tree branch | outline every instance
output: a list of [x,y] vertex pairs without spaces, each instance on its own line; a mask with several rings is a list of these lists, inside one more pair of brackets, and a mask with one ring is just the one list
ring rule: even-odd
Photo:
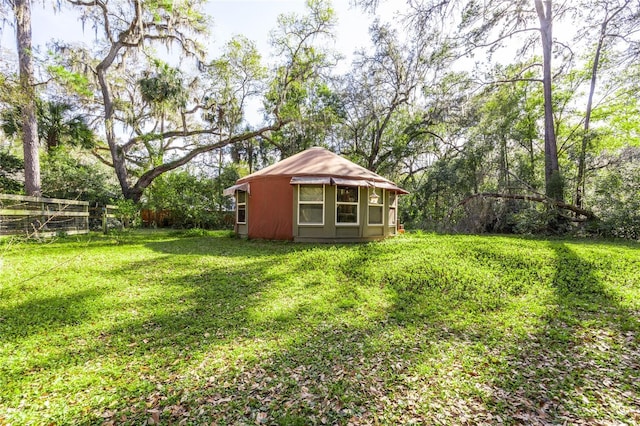
[[481,197],[522,200],[544,203],[561,209],[568,210],[579,215],[583,216],[588,220],[597,220],[598,218],[594,213],[589,210],[584,209],[571,204],[549,198],[545,196],[532,196],[521,194],[508,194],[483,192],[481,193],[473,194],[465,198],[452,208],[449,212],[449,218],[452,216],[453,212],[456,208],[466,204],[473,199]]
[[174,169],[186,164],[198,155],[229,145],[254,138],[269,132],[278,130],[288,123],[288,121],[281,121],[272,125],[264,127],[255,131],[247,132],[226,139],[214,144],[199,147],[190,151],[182,157],[175,160],[160,165],[144,173],[137,181],[132,190],[140,193],[157,177],[166,172]]

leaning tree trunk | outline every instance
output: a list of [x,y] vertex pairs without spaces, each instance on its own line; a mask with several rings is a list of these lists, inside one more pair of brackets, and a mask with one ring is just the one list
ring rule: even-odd
[[584,202],[584,197],[586,177],[586,152],[591,138],[590,125],[591,116],[593,108],[593,100],[595,92],[602,51],[605,45],[605,38],[612,36],[612,34],[608,34],[608,28],[613,19],[624,11],[631,1],[627,0],[616,9],[613,10],[611,14],[606,16],[600,26],[600,30],[597,44],[591,71],[591,76],[590,87],[585,114],[584,127],[584,132],[580,149],[578,161],[578,170],[576,182],[575,204],[582,209]]
[[22,120],[22,131],[25,173],[25,191],[28,196],[41,196],[41,186],[37,123],[32,50],[31,15],[30,0],[14,0],[14,12],[16,20],[16,33],[19,64],[19,71],[20,87],[23,95],[21,100]]
[[552,54],[552,24],[553,20],[552,11],[552,0],[535,0],[535,6],[539,18],[540,24],[541,39],[543,48],[543,79],[544,101],[545,145],[545,192],[548,197],[559,201],[563,201],[563,184],[559,168],[556,138],[555,131],[553,111],[551,60]]
[[125,154],[122,149],[118,144],[114,126],[114,107],[111,89],[107,81],[106,76],[107,69],[110,67],[123,47],[122,43],[118,41],[113,44],[108,54],[96,67],[96,73],[104,104],[105,135],[107,143],[109,147],[114,169],[124,197],[137,203],[140,199],[142,192],[133,189],[129,181],[129,174],[126,165]]
[[575,205],[581,208],[583,207],[583,201],[586,176],[586,153],[590,137],[590,122],[593,105],[593,99],[595,91],[601,51],[604,41],[604,36],[601,34],[597,47],[592,69],[590,89],[588,97],[584,123],[584,132],[580,149],[578,163],[578,171],[576,181],[576,190]]

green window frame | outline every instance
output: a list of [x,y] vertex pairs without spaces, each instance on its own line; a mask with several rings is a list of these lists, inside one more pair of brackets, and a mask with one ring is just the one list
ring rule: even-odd
[[336,226],[359,226],[359,208],[360,188],[357,186],[336,186]]
[[[384,200],[385,192],[383,188],[377,189],[375,187],[369,189],[368,204],[368,216],[367,214],[368,222],[367,221],[368,226],[384,226]],[[375,202],[372,202],[372,198],[374,198]],[[375,193],[376,196],[377,197],[372,197]]]
[[298,185],[298,196],[297,219],[298,225],[307,226],[324,226],[325,186],[324,184],[320,185],[309,184],[311,185]]
[[397,193],[393,192],[389,192],[389,198],[388,221],[388,227],[397,227]]

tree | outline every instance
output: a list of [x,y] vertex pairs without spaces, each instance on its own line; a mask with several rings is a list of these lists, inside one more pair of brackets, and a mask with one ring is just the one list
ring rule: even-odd
[[[640,22],[637,18],[640,14],[640,4],[631,0],[601,0],[589,5],[589,12],[585,17],[588,24],[580,36],[588,37],[593,30],[596,34],[593,55],[591,62],[590,79],[590,85],[588,93],[583,125],[583,133],[578,158],[575,194],[575,205],[583,208],[586,176],[586,156],[590,140],[594,137],[591,132],[591,118],[594,106],[594,98],[601,65],[601,57],[614,46],[622,41],[628,45],[632,53],[630,57],[624,54],[622,62],[631,63],[640,53],[638,48],[639,42],[627,37],[640,29]],[[594,5],[598,13],[594,13]]]
[[63,149],[55,149],[43,156],[42,167],[42,183],[43,193],[50,197],[56,198],[84,200],[94,204],[106,205],[118,198],[118,189],[113,177],[109,175],[109,169],[99,163],[80,160],[74,153]]
[[174,227],[187,228],[221,228],[225,226],[224,220],[225,213],[231,209],[230,198],[222,196],[218,191],[219,186],[227,187],[233,184],[238,176],[231,167],[226,169],[223,173],[215,179],[205,176],[197,176],[185,170],[179,169],[164,174],[154,181],[145,195],[145,208],[161,211],[171,211],[171,217]]
[[[498,0],[487,2],[452,0],[433,0],[418,2],[408,1],[413,6],[410,18],[415,25],[423,28],[436,20],[450,19],[459,23],[458,32],[440,40],[458,48],[460,57],[465,57],[474,52],[485,50],[490,55],[503,46],[505,41],[521,35],[536,33],[542,48],[542,77],[529,80],[542,82],[544,90],[545,107],[544,114],[545,166],[545,191],[548,198],[560,201],[564,200],[564,188],[558,160],[558,154],[553,111],[553,80],[551,59],[554,46],[552,26],[556,13],[552,0]],[[521,52],[526,51],[536,43],[532,37],[524,37]],[[361,0],[357,3],[369,8],[375,8],[379,2],[375,0]],[[459,10],[460,16],[454,15]]]
[[[558,152],[553,109],[554,102],[553,91],[552,56],[554,45],[552,29],[557,12],[552,0],[533,0],[533,9],[529,0],[508,1],[500,0],[485,3],[481,5],[474,1],[467,2],[463,9],[460,27],[463,31],[459,38],[466,38],[467,52],[486,48],[490,54],[502,47],[504,42],[520,35],[537,34],[542,50],[541,78],[528,78],[529,81],[539,81],[543,86],[544,101],[545,193],[548,198],[558,201],[564,201],[564,186],[558,160]],[[536,44],[536,38],[524,37],[521,54]],[[510,81],[521,80],[520,76]],[[524,72],[533,66],[528,65]]]
[[[92,149],[96,144],[96,136],[89,126],[85,115],[79,114],[73,114],[75,108],[67,102],[53,101],[38,101],[36,104],[39,141],[43,141],[48,153],[63,145],[81,147],[85,149]],[[14,138],[18,137],[20,133],[22,110],[22,106],[17,106],[12,109],[3,110],[0,114],[0,126],[5,134],[9,137]]]
[[550,198],[560,201],[564,200],[564,189],[559,167],[557,143],[556,139],[554,119],[552,84],[553,86],[551,59],[552,59],[553,38],[552,34],[553,14],[552,0],[535,0],[534,2],[540,26],[540,35],[543,53],[543,75],[542,79],[544,98],[544,108],[545,172],[545,187],[546,195]]
[[[83,19],[91,19],[106,48],[93,60],[85,59],[80,65],[91,67],[90,72],[94,74],[103,109],[105,138],[110,155],[109,159],[100,156],[104,162],[113,166],[124,196],[135,201],[139,200],[144,190],[156,178],[166,172],[184,165],[201,154],[268,134],[292,122],[295,118],[283,106],[300,80],[317,72],[318,58],[308,56],[314,37],[327,31],[331,24],[331,10],[323,0],[309,0],[309,17],[298,21],[300,25],[283,29],[281,46],[290,46],[283,53],[282,64],[273,79],[272,88],[277,94],[269,99],[266,113],[267,123],[256,129],[227,126],[222,120],[213,120],[224,107],[226,100],[225,93],[209,90],[214,88],[204,73],[184,83],[188,88],[189,98],[184,105],[178,105],[172,118],[166,120],[164,129],[158,130],[157,117],[152,115],[150,102],[141,102],[140,79],[132,76],[136,70],[129,65],[126,75],[119,73],[136,54],[137,64],[145,65],[145,58],[152,56],[153,48],[163,43],[177,48],[181,55],[196,58],[195,63],[207,69],[203,51],[195,39],[206,30],[206,20],[199,11],[201,0],[185,0],[165,2],[145,2],[130,0],[116,6],[104,0],[66,0],[71,4],[84,9]],[[243,90],[255,85],[257,81],[235,78],[233,93],[249,96],[250,90]],[[234,61],[228,51],[219,61]],[[146,75],[159,81],[160,74]],[[244,71],[233,68],[230,73],[240,73]],[[127,139],[123,139],[124,134],[133,134]],[[305,75],[296,72],[304,68]],[[171,151],[171,156],[159,155]]]
[[36,111],[36,96],[34,82],[34,74],[31,25],[31,0],[11,0],[16,21],[16,35],[19,66],[19,75],[21,94],[20,100],[22,115],[22,134],[25,170],[25,191],[27,195],[34,196],[41,195],[41,188],[40,167],[38,147],[38,131]]
[[427,72],[442,68],[443,58],[432,51],[427,51],[427,43],[400,43],[397,32],[386,25],[375,23],[370,30],[374,49],[373,53],[359,52],[353,64],[353,71],[344,78],[343,94],[344,102],[344,143],[339,150],[370,170],[388,174],[399,171],[402,158],[418,154],[421,150],[415,146],[411,146],[412,138],[411,132],[405,131],[414,121],[416,108],[415,103],[425,82]]
[[[265,106],[288,120],[292,124],[264,138],[267,145],[274,147],[280,159],[284,158],[314,145],[323,145],[330,129],[335,122],[339,107],[336,103],[335,95],[329,87],[329,74],[337,59],[333,51],[320,43],[333,38],[332,30],[336,22],[334,12],[329,6],[329,1],[309,1],[310,11],[309,16],[299,17],[294,14],[279,16],[278,27],[271,33],[271,43],[277,56],[296,58],[296,61],[288,61],[275,69],[275,74],[269,85],[265,98]],[[287,81],[287,90],[282,89]]]

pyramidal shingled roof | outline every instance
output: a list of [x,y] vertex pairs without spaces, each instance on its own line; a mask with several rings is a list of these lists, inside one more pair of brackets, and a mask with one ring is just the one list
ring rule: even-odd
[[279,162],[258,171],[238,180],[238,184],[258,178],[270,176],[307,176],[330,177],[344,178],[377,182],[385,182],[393,184],[393,182],[326,149],[321,147],[313,147],[285,159]]

